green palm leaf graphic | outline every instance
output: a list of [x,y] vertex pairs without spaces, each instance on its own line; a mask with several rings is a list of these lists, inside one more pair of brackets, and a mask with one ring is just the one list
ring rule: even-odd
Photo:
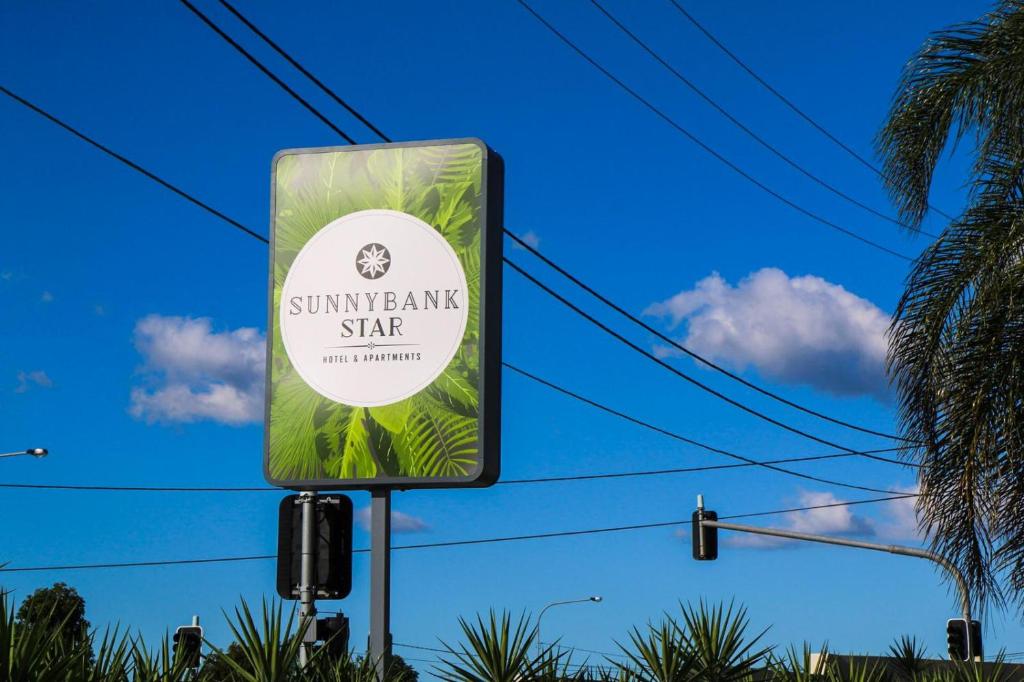
[[413,466],[412,476],[435,477],[448,477],[463,476],[471,473],[476,461],[478,449],[476,420],[450,412],[441,405],[428,398],[416,399],[416,411],[412,414],[405,430],[396,437],[395,444]]
[[[478,426],[480,263],[482,213],[482,151],[475,143],[286,155],[277,161],[275,181],[275,242],[274,301],[270,339],[274,360],[270,369],[271,392],[268,471],[275,480],[369,480],[380,476],[425,477],[455,477],[473,474],[479,460]],[[287,358],[276,317],[282,287],[296,255],[317,232],[341,216],[368,209],[388,209],[406,212],[434,227],[454,249],[466,275],[470,308],[463,342],[448,367],[420,395],[389,405],[366,408],[342,405],[322,397],[301,379]]]

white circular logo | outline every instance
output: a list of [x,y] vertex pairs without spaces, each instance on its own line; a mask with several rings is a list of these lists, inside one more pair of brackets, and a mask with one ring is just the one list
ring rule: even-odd
[[392,210],[372,209],[349,214],[326,225],[307,242],[293,262],[282,288],[279,317],[282,340],[292,365],[306,383],[323,396],[343,404],[368,407],[385,405],[405,399],[425,388],[445,370],[459,348],[467,324],[469,299],[465,274],[454,250],[434,228],[412,215]]

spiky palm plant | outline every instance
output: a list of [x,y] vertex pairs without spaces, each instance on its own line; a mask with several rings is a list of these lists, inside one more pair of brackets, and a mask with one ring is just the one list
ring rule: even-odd
[[809,643],[805,642],[800,649],[792,645],[788,647],[781,657],[771,656],[768,662],[768,666],[772,682],[826,682],[831,676],[833,663],[829,660],[827,644],[822,646],[819,656],[816,658]]
[[825,666],[825,672],[828,682],[887,682],[891,679],[884,665],[879,661],[870,662],[870,660],[856,661],[852,657],[847,660],[846,666],[842,666],[838,663]]
[[46,623],[24,624],[17,621],[6,592],[0,592],[0,680],[7,682],[64,682],[69,679],[74,679],[73,675],[89,658],[89,646],[80,641],[64,641],[61,636],[61,628],[48,627]]
[[[245,682],[291,682],[296,674],[302,642],[298,632],[293,632],[294,612],[290,612],[286,622],[283,616],[283,605],[279,602],[262,601],[261,621],[257,621],[244,598],[240,606],[235,608],[234,619],[228,617],[228,624],[241,649],[248,667],[225,655],[223,660],[230,666],[236,676]],[[218,649],[212,647],[219,654],[224,654]]]
[[131,682],[185,682],[192,679],[192,670],[187,666],[189,662],[179,655],[176,656],[169,637],[165,634],[156,650],[150,652],[141,636],[133,640],[131,648],[132,670]]
[[[129,682],[129,674],[133,667],[131,641],[127,634],[122,632],[116,627],[104,631],[102,639],[97,640],[97,636],[94,632],[88,636],[82,646],[90,653],[77,657],[73,651],[62,651],[61,656],[72,655],[76,661],[74,670],[67,674],[67,682]],[[94,652],[94,657],[88,654]]]
[[916,637],[903,635],[889,646],[891,665],[899,678],[907,682],[913,682],[930,667],[925,659],[926,651],[924,645],[917,642]]
[[933,35],[907,65],[878,143],[888,189],[904,222],[917,229],[926,213],[933,174],[944,148],[970,138],[975,159],[968,176],[969,206],[914,263],[890,330],[889,369],[898,390],[903,435],[919,445],[907,456],[920,466],[919,520],[934,549],[955,562],[966,574],[977,604],[1024,603],[1024,385],[1024,128],[1024,2],[1009,0],[981,19]]
[[1003,682],[1013,677],[1006,666],[1002,650],[991,663],[956,662],[952,677],[955,682]]
[[569,649],[561,649],[549,648],[544,655],[540,656],[533,667],[533,672],[529,679],[535,682],[582,682],[594,679],[592,676],[593,672],[587,661],[578,664],[573,662],[573,651]]
[[683,619],[681,636],[688,640],[694,666],[693,677],[700,682],[738,682],[749,678],[755,668],[766,660],[771,651],[772,647],[757,647],[767,630],[762,631],[751,639],[747,640],[747,630],[749,626],[746,609],[742,607],[735,609],[733,604],[710,607],[703,600],[696,606],[680,604]]
[[442,646],[448,653],[434,669],[435,674],[443,680],[451,682],[520,682],[533,679],[544,671],[551,669],[552,659],[558,660],[559,655],[554,653],[557,643],[542,647],[540,651],[535,651],[538,632],[530,618],[523,614],[513,627],[511,615],[506,611],[498,615],[492,609],[486,621],[478,614],[475,623],[460,618],[459,623],[466,641],[455,646],[442,642]]
[[943,668],[934,667],[927,670],[919,675],[916,682],[957,682],[958,678],[955,669]]
[[[372,660],[366,657],[355,657],[350,653],[338,658],[316,656],[307,669],[303,671],[303,679],[312,682],[374,682],[376,678],[376,669]],[[390,682],[402,682],[403,678],[399,675],[390,674],[385,677]]]
[[635,627],[630,633],[631,647],[618,643],[628,662],[613,662],[625,678],[642,682],[686,682],[692,678],[697,666],[692,647],[679,624],[667,614],[658,625],[648,624],[646,633]]

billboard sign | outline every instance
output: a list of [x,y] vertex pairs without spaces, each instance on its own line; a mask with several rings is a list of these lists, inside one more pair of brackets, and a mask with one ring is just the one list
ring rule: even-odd
[[483,486],[496,481],[500,459],[501,244],[503,171],[501,158],[478,139],[284,150],[273,161],[264,473],[270,483],[284,487],[307,490]]

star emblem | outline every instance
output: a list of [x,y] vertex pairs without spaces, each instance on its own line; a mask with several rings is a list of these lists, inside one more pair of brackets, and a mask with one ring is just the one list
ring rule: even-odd
[[356,260],[357,267],[359,274],[368,279],[376,279],[384,275],[389,269],[391,260],[389,252],[386,247],[376,243],[372,243],[365,246],[360,250]]

